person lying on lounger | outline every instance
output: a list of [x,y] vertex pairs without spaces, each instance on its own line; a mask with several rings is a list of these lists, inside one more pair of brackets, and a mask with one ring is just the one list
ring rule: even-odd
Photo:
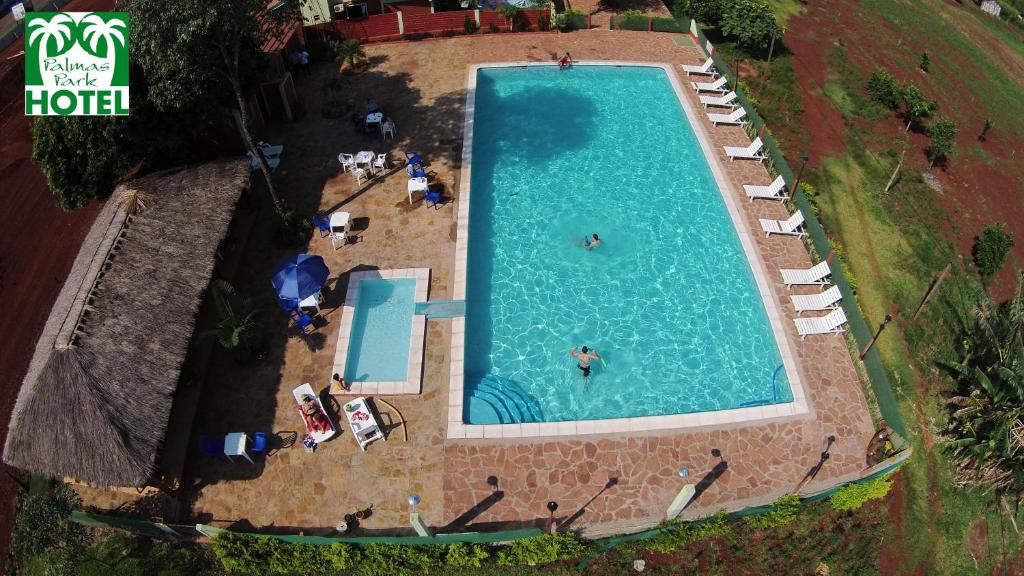
[[313,431],[320,432],[328,430],[331,428],[330,422],[328,420],[314,397],[308,394],[303,397],[301,410],[309,426]]

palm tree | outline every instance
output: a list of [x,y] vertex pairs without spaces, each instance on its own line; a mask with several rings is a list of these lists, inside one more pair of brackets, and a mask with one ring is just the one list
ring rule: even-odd
[[[120,28],[124,28],[125,24],[122,20],[114,19],[108,21],[93,13],[81,19],[79,32],[81,36],[83,48],[92,55],[99,57],[110,57],[115,43],[125,46],[125,34]],[[103,49],[99,50],[101,39],[103,43]]]
[[[29,45],[38,44],[41,48],[38,53],[41,60],[45,56],[51,57],[59,55],[71,49],[75,43],[71,41],[75,33],[76,25],[73,18],[61,12],[48,19],[38,18],[31,19],[28,26],[33,29],[29,34],[27,39]],[[51,52],[48,46],[52,42],[56,50]]]
[[367,57],[366,52],[362,49],[360,40],[355,39],[347,39],[340,42],[335,42],[333,48],[339,65],[343,69],[346,63],[350,64],[350,69],[355,67],[359,61],[364,61]]

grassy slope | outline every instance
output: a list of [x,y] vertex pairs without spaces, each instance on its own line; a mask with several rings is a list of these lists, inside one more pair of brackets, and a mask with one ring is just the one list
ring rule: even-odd
[[[824,93],[848,123],[848,153],[825,160],[812,179],[818,186],[818,202],[825,225],[840,241],[857,279],[858,299],[867,319],[876,321],[896,308],[903,316],[878,344],[912,435],[915,457],[904,470],[905,504],[902,514],[902,540],[892,548],[906,572],[923,566],[928,574],[965,574],[990,571],[996,560],[1019,549],[1019,538],[986,495],[955,489],[951,486],[949,465],[934,445],[937,428],[945,419],[932,371],[931,354],[935,352],[935,323],[942,321],[940,304],[922,318],[934,328],[912,327],[909,342],[905,332],[911,314],[930,283],[932,275],[954,256],[951,242],[941,236],[943,214],[936,210],[931,190],[913,175],[905,175],[899,185],[887,195],[881,193],[896,161],[899,142],[882,140],[870,131],[871,122],[888,121],[888,113],[866,102],[861,89],[863,81],[841,51],[829,56],[829,76]],[[952,23],[940,0],[864,0],[859,7],[867,16],[882,17],[897,26],[915,46],[924,46],[932,57],[937,72],[915,79],[927,93],[941,96],[945,113],[954,115],[959,107],[980,107],[996,122],[1019,130],[1024,122],[1024,99],[1010,75]],[[1014,36],[1003,23],[970,16],[971,33],[989,31],[1001,39]],[[989,548],[969,545],[972,527],[981,519],[987,520]],[[904,44],[900,53],[900,67],[908,73],[915,70],[920,54]],[[774,106],[772,94],[757,94],[767,109]],[[961,93],[965,78],[974,91]],[[865,41],[864,50],[877,49]],[[1013,50],[1022,50],[1017,40]]]

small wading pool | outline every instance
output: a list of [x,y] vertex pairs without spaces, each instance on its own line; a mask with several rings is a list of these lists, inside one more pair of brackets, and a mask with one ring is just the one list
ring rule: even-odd
[[360,285],[353,323],[344,378],[349,382],[372,381],[406,381],[412,331],[412,323],[415,307],[415,279],[380,280],[363,280]]
[[[778,318],[759,264],[747,259],[758,257],[733,199],[724,197],[678,94],[678,85],[663,66],[580,65],[564,71],[551,66],[508,67],[484,65],[473,71],[466,138],[471,150],[471,200],[467,218],[468,230],[465,333],[453,345],[453,361],[464,373],[453,373],[453,393],[462,396],[461,423],[483,425],[621,419],[702,413],[716,414],[713,418],[659,420],[665,426],[736,421],[789,414],[769,405],[794,402],[792,367],[783,368],[784,335],[777,339],[766,307]],[[594,361],[589,381],[584,380],[568,350],[584,344],[597,349],[607,361]],[[581,246],[583,237],[597,231],[603,244],[592,252]],[[732,409],[736,416],[716,416]]]
[[[417,312],[417,305],[423,306],[427,299],[429,280],[429,268],[361,271],[351,273],[341,319],[333,369],[333,373],[343,376],[350,387],[347,393],[358,394],[414,394],[420,392],[425,328],[425,316]],[[332,393],[342,393],[338,390],[332,386]]]

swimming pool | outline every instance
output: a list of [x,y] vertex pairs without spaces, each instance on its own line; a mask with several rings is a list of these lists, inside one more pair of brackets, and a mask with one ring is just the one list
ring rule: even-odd
[[[471,147],[471,203],[468,220],[464,334],[452,329],[462,345],[461,422],[474,425],[607,420],[725,411],[792,402],[791,369],[785,367],[759,287],[723,197],[666,70],[659,66],[577,66],[568,71],[547,67],[480,67],[476,73],[466,144]],[[586,382],[568,350],[581,344],[597,349],[606,361],[596,361]],[[583,236],[597,232],[603,244],[591,252],[581,246]]]
[[359,271],[351,273],[340,325],[333,373],[341,375],[350,386],[349,392],[357,394],[391,394],[418,393],[420,389],[425,317],[416,313],[417,305],[426,301],[430,269]]

